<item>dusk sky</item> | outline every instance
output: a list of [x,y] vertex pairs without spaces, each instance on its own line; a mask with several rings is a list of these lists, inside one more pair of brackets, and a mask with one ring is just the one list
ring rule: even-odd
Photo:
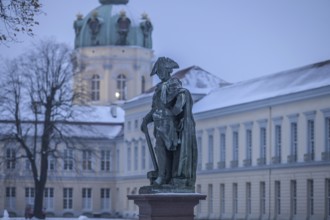
[[[177,61],[181,69],[193,65],[197,65],[209,72],[216,75],[229,82],[236,82],[295,68],[330,59],[330,0],[196,0],[129,0],[128,6],[131,14],[139,16],[144,12],[148,14],[154,26],[153,37],[153,47],[156,56],[167,56]],[[35,30],[35,38],[20,36],[21,43],[11,43],[6,46],[0,44],[0,56],[13,58],[29,47],[31,42],[53,36],[57,41],[67,43],[73,47],[74,36],[73,23],[78,12],[85,15],[101,4],[97,0],[41,0],[45,14],[36,19],[41,23]]]

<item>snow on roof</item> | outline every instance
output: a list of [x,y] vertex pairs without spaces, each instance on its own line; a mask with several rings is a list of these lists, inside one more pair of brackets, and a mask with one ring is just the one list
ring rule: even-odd
[[[192,66],[178,71],[171,76],[180,79],[181,82],[183,87],[188,89],[192,94],[208,94],[208,93],[216,88],[222,87],[228,85],[232,84],[206,71],[198,66]],[[157,86],[154,86],[148,90],[144,93],[129,100],[127,102],[135,101],[145,97],[152,96],[153,93],[156,87]]]
[[193,113],[198,113],[207,111],[236,105],[276,97],[318,88],[330,85],[330,60],[306,66],[287,71],[282,72],[237,83],[224,87],[219,88],[207,95],[195,104],[193,108]]

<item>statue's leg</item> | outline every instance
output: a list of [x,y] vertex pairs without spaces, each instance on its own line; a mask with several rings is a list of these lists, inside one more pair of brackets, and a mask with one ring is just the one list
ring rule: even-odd
[[166,169],[166,152],[165,145],[160,137],[156,137],[156,141],[155,152],[157,157],[158,165],[158,176],[154,183],[160,185],[164,184],[165,183]]

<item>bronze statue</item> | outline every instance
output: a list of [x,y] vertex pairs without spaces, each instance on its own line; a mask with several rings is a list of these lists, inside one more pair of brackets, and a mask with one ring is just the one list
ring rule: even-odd
[[97,40],[97,36],[99,33],[101,28],[102,22],[102,21],[98,16],[98,12],[96,11],[94,11],[91,17],[91,18],[88,19],[87,24],[89,25],[91,36],[92,45],[99,45],[99,41]]
[[[153,122],[154,124],[155,150],[157,161],[154,159],[155,171],[147,173],[152,185],[140,189],[140,193],[144,193],[149,190],[154,193],[155,189],[165,189],[170,192],[194,192],[194,187],[196,179],[197,151],[195,128],[195,122],[193,118],[192,111],[193,100],[190,93],[187,89],[183,88],[180,80],[170,76],[174,68],[179,68],[178,64],[170,58],[160,57],[156,62],[152,70],[151,75],[156,75],[160,78],[161,82],[157,84],[153,97],[151,110],[144,118],[140,129],[146,134],[148,143],[150,146],[150,141],[148,134],[147,124]],[[151,145],[151,154],[153,154],[153,149]]]
[[126,16],[126,12],[124,11],[120,11],[120,15],[117,21],[117,32],[119,36],[119,37],[116,44],[119,45],[127,45],[130,43],[127,41],[127,37],[129,30],[131,22],[129,18]]
[[142,31],[143,35],[143,47],[150,48],[152,48],[151,42],[152,44],[151,35],[151,34],[153,30],[153,26],[147,14],[145,13],[143,13],[142,16],[142,20],[144,20],[140,23],[140,27]]

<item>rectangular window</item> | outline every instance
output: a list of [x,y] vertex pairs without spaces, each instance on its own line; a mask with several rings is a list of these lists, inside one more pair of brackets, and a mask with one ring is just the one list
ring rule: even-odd
[[207,195],[208,201],[208,212],[209,214],[213,213],[213,186],[212,184],[208,184],[208,197]]
[[135,171],[138,170],[138,148],[137,143],[134,147],[134,169]]
[[266,189],[265,182],[260,182],[260,214],[262,215],[266,214]]
[[25,190],[25,200],[26,204],[33,205],[34,205],[35,191],[35,189],[31,187],[26,187]]
[[73,165],[74,161],[73,154],[73,150],[71,149],[65,149],[64,152],[64,170],[73,170]]
[[325,120],[326,127],[325,132],[326,132],[325,136],[326,140],[325,139],[326,143],[325,144],[326,148],[326,152],[330,152],[330,117],[326,117]]
[[15,149],[11,148],[7,148],[6,151],[6,169],[9,170],[14,170],[16,166],[16,153]]
[[14,187],[6,187],[6,207],[11,209],[15,209],[16,207],[16,188]]
[[47,211],[48,210],[53,210],[54,208],[54,188],[45,188],[44,193],[44,205]]
[[275,128],[275,156],[278,163],[282,162],[281,161],[282,142],[281,126],[280,125],[276,125]]
[[81,153],[83,154],[82,157],[82,169],[85,170],[92,170],[92,152],[89,150],[85,150]]
[[298,150],[297,152],[298,146],[298,139],[297,124],[296,122],[292,122],[291,125],[291,150],[292,162],[296,162],[297,160]]
[[263,127],[261,128],[260,129],[260,158],[264,160],[265,164],[266,162],[266,146],[267,142],[266,135],[266,129],[267,128]]
[[297,214],[297,184],[296,180],[291,180],[290,185],[291,185],[290,188],[290,206],[291,206],[290,210],[291,218],[295,215]]
[[314,215],[314,183],[312,179],[308,180],[307,181],[307,210],[308,216],[310,216]]
[[101,209],[104,210],[109,210],[110,208],[110,192],[111,192],[110,188],[101,188]]
[[101,171],[110,171],[111,167],[111,151],[109,150],[101,150]]
[[226,137],[225,133],[221,133],[220,138],[220,160],[221,162],[225,162],[226,160]]
[[251,183],[247,182],[249,183],[246,183],[246,214],[249,215],[251,214],[251,207],[252,203],[251,198]]
[[63,191],[63,209],[65,210],[69,210],[67,209],[71,210],[73,207],[73,188],[64,188]]
[[233,133],[233,161],[238,161],[239,141],[238,142],[239,138],[238,133],[239,132],[235,131]]
[[250,129],[246,130],[246,158],[247,160],[251,160],[252,158],[252,131],[253,130]]
[[238,213],[238,188],[237,183],[233,183],[233,213],[236,214]]
[[325,186],[325,193],[326,191],[325,196],[326,211],[326,215],[329,219],[330,215],[330,179],[326,179]]
[[131,171],[131,156],[132,152],[131,151],[131,147],[128,147],[127,152],[127,170],[130,171]]
[[146,146],[144,145],[142,145],[142,155],[141,166],[142,170],[145,170],[146,168]]
[[[201,193],[201,185],[199,184],[197,184],[196,188],[196,192],[199,193]],[[200,202],[197,206],[197,213],[201,213],[201,204]]]
[[202,168],[202,138],[200,135],[198,138],[197,136],[197,140],[198,154],[198,166],[197,166],[200,171]]
[[225,212],[225,184],[220,184],[220,214],[224,214]]
[[281,213],[281,188],[280,181],[275,181],[275,215],[280,215]]
[[82,188],[82,208],[85,210],[91,210],[92,208],[92,189],[90,188]]
[[209,163],[213,163],[214,152],[213,145],[213,135],[209,135],[208,138],[208,161]]
[[51,154],[48,158],[48,170],[51,171],[55,171],[56,167],[56,161],[54,156],[52,155]]
[[120,160],[121,162],[120,157],[120,151],[118,148],[116,151],[116,159],[117,157],[116,164],[116,172],[119,172],[120,168]]
[[307,123],[307,131],[308,129],[307,136],[307,140],[308,148],[307,146],[308,153],[310,156],[310,160],[314,161],[315,151],[315,141],[314,124],[314,120],[308,120]]

